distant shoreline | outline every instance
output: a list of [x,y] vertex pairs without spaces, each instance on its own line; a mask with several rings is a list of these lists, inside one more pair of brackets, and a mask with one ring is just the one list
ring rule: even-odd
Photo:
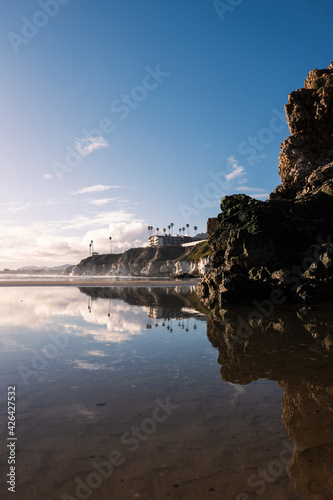
[[63,286],[86,287],[161,287],[189,285],[193,285],[194,286],[198,284],[198,279],[192,279],[144,279],[138,280],[134,279],[120,279],[107,281],[107,279],[73,279],[68,278],[57,280],[49,280],[45,279],[35,280],[31,279],[27,280],[0,280],[0,287],[10,287],[41,286]]

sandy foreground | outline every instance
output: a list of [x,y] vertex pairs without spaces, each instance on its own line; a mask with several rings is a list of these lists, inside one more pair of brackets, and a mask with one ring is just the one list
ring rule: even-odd
[[32,279],[22,280],[6,279],[0,280],[0,287],[29,286],[65,286],[88,287],[165,287],[189,285],[197,285],[199,280],[193,279],[173,279],[167,280],[155,279],[142,279],[138,280],[132,279],[116,279],[111,280],[94,278],[95,279],[65,278],[63,279],[40,279],[36,280]]

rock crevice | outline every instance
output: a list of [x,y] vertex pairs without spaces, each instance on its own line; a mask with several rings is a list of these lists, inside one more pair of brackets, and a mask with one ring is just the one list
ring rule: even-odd
[[209,243],[212,249],[212,271],[200,280],[198,294],[208,305],[217,302],[252,302],[256,299],[269,297],[274,290],[279,290],[285,302],[308,302],[333,298],[333,246],[332,242],[333,230],[333,62],[327,69],[310,71],[303,88],[291,93],[285,108],[291,136],[284,141],[281,147],[279,170],[281,183],[265,202],[241,194],[222,198],[221,213],[215,218],[208,221]]

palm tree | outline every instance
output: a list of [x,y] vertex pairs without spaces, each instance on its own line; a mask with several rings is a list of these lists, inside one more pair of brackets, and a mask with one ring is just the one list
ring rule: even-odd
[[198,228],[196,227],[198,226],[194,226],[195,235],[196,237],[196,232]]
[[93,240],[91,240],[91,244],[92,254],[94,253]]
[[185,233],[185,227],[182,228],[183,233]]
[[156,228],[156,232],[158,235],[159,229],[159,228]]
[[109,236],[110,246],[110,252],[112,255],[112,238],[113,237]]
[[163,228],[163,231],[166,236],[166,228]]
[[171,225],[168,225],[169,232],[169,236],[170,234]]
[[183,229],[179,228],[179,234],[181,235],[182,230]]
[[92,250],[91,249],[92,245],[90,242],[89,247],[89,253],[90,257],[92,254]]
[[171,234],[173,235],[173,231],[174,223],[170,223],[171,230]]
[[189,226],[190,226],[187,222],[186,227],[188,230],[188,237],[189,235]]

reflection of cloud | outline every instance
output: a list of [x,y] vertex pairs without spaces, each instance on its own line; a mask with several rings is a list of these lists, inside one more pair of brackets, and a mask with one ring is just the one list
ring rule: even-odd
[[[147,321],[147,309],[142,306],[134,307],[119,300],[111,300],[111,309],[109,300],[102,300],[92,301],[91,314],[88,309],[88,296],[81,294],[75,287],[30,287],[24,288],[14,287],[12,288],[0,288],[1,312],[2,324],[10,326],[23,325],[32,331],[35,339],[38,337],[42,346],[50,341],[50,336],[45,336],[45,332],[53,333],[59,331],[58,335],[90,336],[100,343],[114,343],[128,341],[135,335],[140,335],[145,332]],[[1,349],[6,348],[6,350],[26,349],[31,339],[26,337],[26,330],[13,339],[3,329],[0,333]],[[103,356],[102,350],[94,349],[91,354],[97,356]]]
[[74,360],[73,363],[74,364],[74,368],[79,368],[87,370],[95,371],[101,369],[105,369],[106,367],[106,365],[105,364],[95,363],[91,363],[85,362],[78,360]]
[[91,356],[105,357],[107,355],[102,351],[94,350],[92,351],[88,351],[87,354]]
[[230,403],[231,405],[235,405],[237,401],[240,397],[245,392],[245,388],[242,386],[237,384],[233,384],[229,382],[227,382],[232,388],[235,391],[233,396],[234,397],[230,398]]
[[88,325],[91,324],[103,326],[104,328],[97,329],[90,326],[81,327],[77,333],[79,336],[86,335],[93,336],[96,341],[101,342],[123,342],[131,339],[133,335],[139,335],[143,334],[146,328],[147,320],[147,308],[140,306],[134,307],[119,300],[111,300],[110,318],[108,315],[109,301],[99,300],[92,302],[92,309],[90,314],[87,308],[81,311],[82,316]]

